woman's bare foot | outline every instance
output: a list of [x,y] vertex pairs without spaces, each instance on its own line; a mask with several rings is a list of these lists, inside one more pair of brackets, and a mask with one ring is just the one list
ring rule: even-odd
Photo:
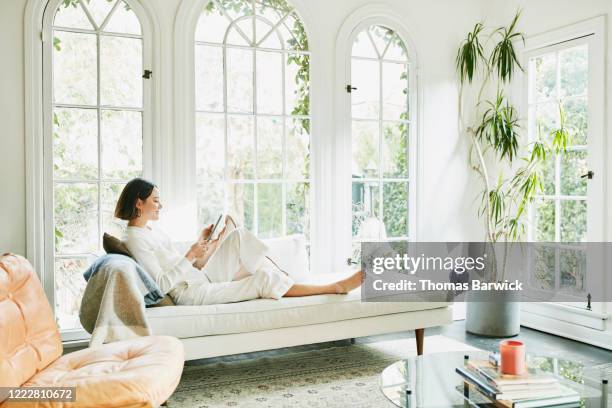
[[345,294],[356,288],[360,287],[364,280],[365,276],[364,271],[358,271],[349,277],[345,279],[339,281],[335,283],[336,288],[337,290],[336,294]]

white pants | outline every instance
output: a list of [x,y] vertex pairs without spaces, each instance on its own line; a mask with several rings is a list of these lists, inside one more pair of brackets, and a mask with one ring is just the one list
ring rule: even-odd
[[276,267],[266,256],[268,247],[245,228],[227,229],[225,237],[203,268],[204,278],[200,280],[186,282],[170,291],[170,295],[177,305],[206,305],[236,302],[260,298],[280,299],[295,283],[283,272]]

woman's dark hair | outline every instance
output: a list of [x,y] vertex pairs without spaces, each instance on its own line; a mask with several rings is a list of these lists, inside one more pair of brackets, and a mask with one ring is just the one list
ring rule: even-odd
[[134,178],[126,184],[119,198],[116,206],[114,215],[118,218],[129,221],[138,217],[139,210],[135,207],[138,199],[145,200],[150,196],[153,190],[157,186],[151,182],[141,178]]

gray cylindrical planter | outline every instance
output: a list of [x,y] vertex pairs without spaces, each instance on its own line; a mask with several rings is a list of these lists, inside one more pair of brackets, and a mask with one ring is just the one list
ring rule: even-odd
[[510,337],[518,335],[520,331],[520,303],[516,292],[509,291],[505,292],[500,291],[484,292],[471,291],[467,295],[466,326],[466,331],[473,334],[490,337]]

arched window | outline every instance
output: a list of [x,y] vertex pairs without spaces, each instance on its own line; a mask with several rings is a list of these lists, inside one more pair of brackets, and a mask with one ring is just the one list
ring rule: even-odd
[[352,235],[355,250],[362,241],[403,240],[410,238],[410,195],[413,190],[410,166],[410,137],[411,111],[409,106],[410,96],[410,63],[404,41],[392,30],[380,25],[371,25],[358,33],[352,45],[351,60],[351,106],[352,190]]
[[242,224],[263,238],[295,233],[309,234],[310,166],[310,133],[309,56],[306,32],[295,11],[285,0],[213,0],[204,4],[195,34],[196,179],[199,223],[212,223],[220,212],[230,213]]
[[47,270],[53,270],[54,290],[49,298],[54,299],[57,320],[62,330],[79,328],[78,313],[81,297],[85,284],[82,274],[91,259],[91,255],[101,250],[103,232],[121,236],[120,226],[113,217],[115,203],[124,184],[130,179],[143,174],[143,138],[147,112],[147,88],[143,79],[144,57],[143,34],[140,21],[133,9],[137,4],[129,0],[51,0],[45,15],[44,35],[52,40],[44,44],[45,134],[45,217],[47,242],[55,243],[47,247]]

